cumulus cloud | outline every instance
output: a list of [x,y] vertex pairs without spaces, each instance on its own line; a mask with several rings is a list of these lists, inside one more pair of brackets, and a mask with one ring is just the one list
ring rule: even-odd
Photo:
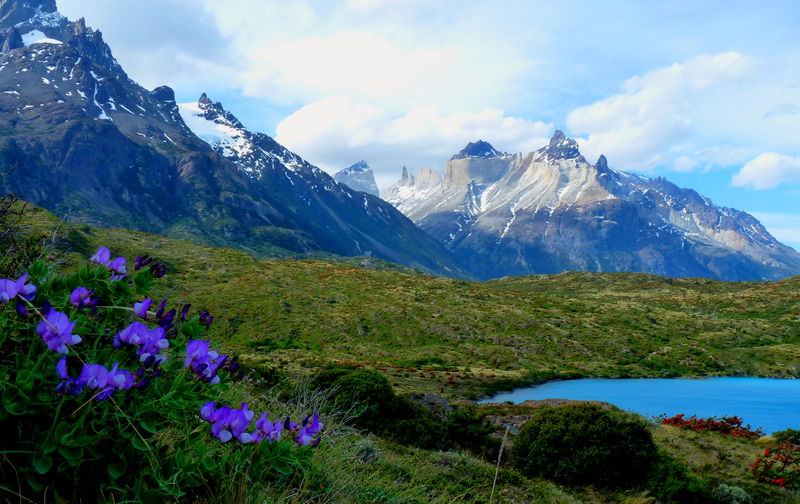
[[299,109],[278,124],[276,140],[331,173],[339,170],[362,158],[372,166],[381,187],[385,188],[399,177],[400,168],[405,165],[412,169],[424,166],[436,168],[471,141],[482,139],[490,142],[499,150],[514,152],[528,152],[545,144],[553,129],[553,125],[505,115],[502,110],[488,108],[476,113],[444,114],[434,108],[414,108],[400,115],[390,115],[381,108],[344,96],[338,96],[317,101]]
[[[745,75],[752,65],[750,58],[736,52],[730,52],[711,56],[707,55],[697,56],[685,62],[654,70],[646,74],[628,79],[623,86],[623,92],[570,112],[567,117],[567,124],[573,133],[589,135],[579,141],[582,151],[592,159],[604,153],[614,165],[623,168],[648,171],[669,161],[671,148],[691,135],[693,128],[693,114],[696,108],[709,94],[714,92],[714,87]],[[691,163],[685,159],[673,165],[679,169],[687,169]]]
[[800,157],[792,157],[772,152],[768,152],[760,155],[747,163],[732,177],[732,185],[739,187],[748,187],[758,190],[770,189],[786,183],[800,182]]

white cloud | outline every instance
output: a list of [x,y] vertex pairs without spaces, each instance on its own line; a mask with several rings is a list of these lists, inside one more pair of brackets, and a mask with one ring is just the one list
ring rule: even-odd
[[477,113],[442,114],[438,109],[421,107],[412,109],[401,115],[391,115],[380,108],[342,95],[317,101],[303,107],[279,123],[276,140],[329,172],[337,171],[360,159],[365,159],[374,170],[380,186],[385,187],[397,180],[401,166],[405,165],[413,170],[423,165],[436,168],[470,141],[481,139],[487,140],[499,150],[514,152],[527,152],[545,144],[553,129],[553,125],[507,116],[499,109],[485,109]]
[[[697,56],[685,62],[654,70],[644,75],[628,79],[623,86],[624,91],[588,106],[581,107],[569,113],[567,123],[572,132],[579,134],[588,134],[587,138],[578,140],[582,150],[590,159],[605,153],[613,165],[627,169],[650,170],[659,165],[667,164],[671,156],[670,150],[692,134],[694,112],[708,95],[715,92],[715,87],[745,75],[752,66],[752,60],[735,51],[712,56],[706,55]],[[688,165],[685,160],[674,166],[685,169]]]
[[771,189],[785,183],[800,182],[800,157],[792,157],[772,152],[768,152],[760,155],[747,163],[732,177],[732,185],[739,187],[748,187],[758,190]]

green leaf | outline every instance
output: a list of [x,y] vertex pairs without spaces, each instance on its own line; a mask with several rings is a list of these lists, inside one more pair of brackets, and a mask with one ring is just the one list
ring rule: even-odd
[[202,462],[203,467],[208,471],[213,471],[217,466],[218,465],[216,461],[213,457],[205,456],[207,457],[203,457]]
[[28,402],[29,404],[29,398],[17,388],[12,386],[8,386],[3,390],[2,399],[3,405],[6,411],[12,415],[21,415],[26,413]]
[[36,455],[33,459],[33,464],[34,468],[38,474],[45,474],[49,471],[53,464],[53,458],[47,455]]
[[124,474],[127,469],[127,464],[122,460],[117,462],[113,463],[107,465],[107,469],[108,473],[111,477],[111,478],[116,479],[120,478]]
[[150,489],[143,492],[141,496],[141,500],[143,504],[161,504],[165,502],[166,496],[165,494],[157,490]]
[[58,451],[64,458],[70,466],[76,466],[80,464],[82,460],[84,452],[84,448],[80,447],[59,446]]
[[35,474],[30,472],[26,472],[26,480],[29,486],[36,492],[40,492],[44,487],[45,483],[40,480]]
[[158,430],[158,426],[160,422],[162,415],[158,412],[154,410],[146,410],[140,414],[140,419],[141,417],[140,424],[143,429],[150,433],[156,433]]
[[134,435],[131,439],[131,444],[136,450],[143,451],[148,451],[148,445],[138,436]]

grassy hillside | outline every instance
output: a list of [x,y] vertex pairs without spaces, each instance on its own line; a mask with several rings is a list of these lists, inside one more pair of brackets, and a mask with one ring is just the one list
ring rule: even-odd
[[[513,278],[477,283],[419,275],[368,259],[337,263],[309,260],[257,261],[239,251],[208,247],[127,230],[67,226],[45,211],[32,208],[24,220],[29,232],[55,241],[59,265],[68,271],[80,267],[99,245],[106,245],[117,255],[150,254],[167,264],[169,274],[157,284],[157,296],[169,296],[174,303],[191,302],[197,310],[208,309],[216,317],[210,335],[253,368],[301,379],[328,363],[346,363],[379,371],[388,378],[397,392],[435,392],[455,400],[476,397],[505,386],[559,377],[596,376],[753,375],[783,377],[797,376],[800,353],[800,277],[772,283],[728,283],[699,279],[669,279],[649,275],[580,273]],[[327,424],[329,440],[316,451],[311,469],[302,475],[253,492],[219,497],[219,502],[323,502],[338,503],[515,502],[655,504],[656,500],[641,491],[569,487],[518,474],[504,457],[495,482],[495,461],[464,453],[425,450],[358,433],[331,417]],[[754,482],[747,465],[764,449],[763,443],[654,425],[650,426],[659,449],[680,462],[712,489],[721,483],[745,489],[758,503],[800,503],[800,494]],[[244,383],[230,392],[228,400],[274,403],[278,398],[257,383]],[[524,406],[483,406],[482,412],[511,419],[531,413]]]
[[[578,376],[614,377],[731,375],[800,377],[800,276],[777,282],[723,282],[704,279],[673,279],[641,274],[568,273],[503,279],[479,283],[312,260],[257,261],[239,251],[208,247],[127,230],[62,227],[63,245],[77,253],[67,258],[74,267],[102,244],[127,257],[146,252],[168,264],[169,280],[161,292],[219,315],[212,335],[242,354],[246,363],[275,368],[297,375],[330,362],[349,362],[383,371],[400,391],[432,391],[456,398],[470,398],[508,384]],[[51,214],[38,210],[29,217],[33,228],[50,231],[56,223]]]

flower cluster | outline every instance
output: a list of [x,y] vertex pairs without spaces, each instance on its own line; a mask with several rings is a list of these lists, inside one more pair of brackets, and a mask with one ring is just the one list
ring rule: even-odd
[[114,281],[120,280],[125,277],[127,273],[127,269],[125,265],[126,261],[125,257],[116,257],[112,261],[110,257],[111,255],[108,248],[104,246],[100,246],[95,254],[90,259],[92,262],[106,266],[111,272],[111,280]]
[[783,488],[794,488],[800,480],[800,446],[788,442],[775,447],[767,447],[764,452],[763,456],[757,458],[754,463],[750,464],[754,477],[760,482],[774,485]]
[[185,361],[184,366],[191,369],[199,380],[214,384],[219,383],[220,379],[217,373],[218,369],[224,365],[228,357],[227,355],[219,355],[219,353],[213,350],[209,350],[210,341],[204,340],[190,340],[187,344]]
[[255,429],[249,432],[255,413],[248,409],[247,403],[242,403],[241,409],[233,409],[226,405],[219,408],[216,407],[216,402],[208,402],[200,409],[200,417],[211,424],[212,435],[224,443],[234,438],[244,444],[253,442],[259,443],[265,440],[272,443],[281,439],[291,439],[298,446],[318,446],[320,439],[318,435],[323,426],[318,415],[307,416],[300,425],[290,421],[289,416],[282,422],[278,421],[274,422],[269,421],[267,412],[263,413],[255,423]]
[[37,290],[35,285],[26,283],[28,275],[25,272],[18,280],[0,279],[0,302],[7,303],[17,297],[31,302],[34,298]]
[[99,390],[95,397],[98,401],[108,399],[116,390],[125,390],[134,386],[134,375],[127,370],[119,369],[119,363],[114,363],[110,370],[99,364],[84,364],[77,378],[70,377],[67,368],[67,357],[62,357],[56,367],[57,374],[63,380],[55,389],[61,394],[80,395],[85,387],[95,390]]
[[37,332],[43,339],[49,349],[65,356],[68,352],[67,345],[72,345],[80,343],[82,339],[79,335],[71,334],[76,322],[70,322],[66,314],[51,308],[46,313],[44,320],[40,321],[36,328]]
[[710,431],[746,439],[756,439],[762,437],[765,433],[760,429],[754,429],[748,424],[743,426],[743,420],[736,416],[715,418],[717,417],[701,418],[694,417],[684,418],[685,414],[680,414],[673,417],[667,417],[663,416],[659,418],[663,424],[682,428],[695,431]]
[[139,355],[140,362],[160,364],[166,361],[166,357],[160,354],[160,350],[168,348],[169,342],[166,337],[166,330],[161,326],[151,329],[139,322],[134,322],[122,330],[115,336],[113,346],[118,347],[123,345],[138,346],[137,355]]

